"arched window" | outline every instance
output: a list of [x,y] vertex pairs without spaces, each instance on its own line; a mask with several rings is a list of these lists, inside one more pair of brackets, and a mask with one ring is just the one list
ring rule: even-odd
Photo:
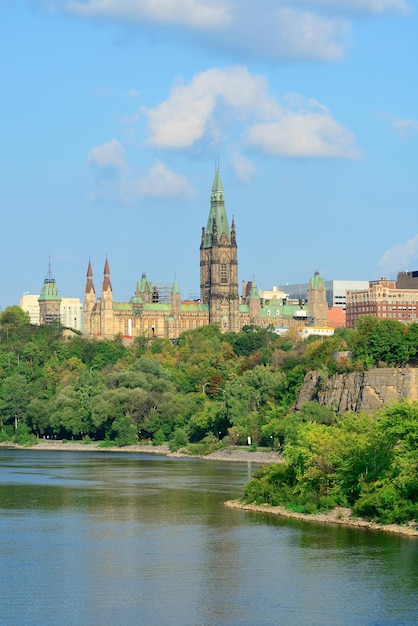
[[220,280],[221,284],[225,284],[228,282],[228,278],[227,265],[226,263],[222,262],[220,266]]

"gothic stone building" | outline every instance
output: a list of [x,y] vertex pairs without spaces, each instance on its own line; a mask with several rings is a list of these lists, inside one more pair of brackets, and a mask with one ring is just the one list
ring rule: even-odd
[[219,169],[214,176],[207,226],[202,228],[200,248],[200,301],[182,301],[177,279],[173,284],[169,298],[161,298],[154,284],[148,280],[145,273],[137,283],[135,293],[129,302],[114,302],[108,260],[105,261],[104,275],[100,297],[96,297],[91,263],[88,264],[87,279],[84,294],[84,331],[86,335],[102,338],[112,338],[118,334],[128,338],[140,336],[175,339],[184,331],[213,323],[219,325],[222,332],[239,331],[246,325],[292,327],[300,327],[310,323],[326,325],[326,296],[323,280],[316,274],[312,280],[308,304],[281,299],[263,300],[259,295],[254,280],[247,283],[240,297],[238,287],[238,266],[236,233],[234,220],[229,224],[226,212],[223,187]]

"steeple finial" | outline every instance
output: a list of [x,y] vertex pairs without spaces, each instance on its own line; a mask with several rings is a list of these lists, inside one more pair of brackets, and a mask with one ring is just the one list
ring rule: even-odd
[[102,290],[106,292],[109,288],[111,292],[112,291],[112,287],[110,281],[110,271],[107,254],[104,269],[104,277]]
[[85,293],[95,292],[93,281],[93,272],[90,257],[89,260],[87,271],[87,280],[86,284]]

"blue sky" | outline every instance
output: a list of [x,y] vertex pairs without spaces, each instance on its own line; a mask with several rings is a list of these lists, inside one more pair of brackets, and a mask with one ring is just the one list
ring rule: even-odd
[[381,276],[394,277],[399,270],[418,269],[418,23],[416,2],[409,0],[0,0],[1,117],[0,198],[2,213],[0,307],[16,304],[23,292],[40,293],[49,258],[61,295],[82,297],[89,257],[93,265],[96,293],[100,291],[105,259],[108,254],[115,300],[129,300],[143,271],[152,282],[171,284],[176,276],[183,298],[199,294],[199,251],[201,228],[206,224],[215,162],[219,158],[229,218],[236,218],[240,281],[255,278],[260,288],[307,281],[316,269],[328,280],[373,280]]

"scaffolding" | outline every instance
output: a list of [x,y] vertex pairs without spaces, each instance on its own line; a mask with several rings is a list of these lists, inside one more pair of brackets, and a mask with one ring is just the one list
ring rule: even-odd
[[172,285],[168,283],[152,283],[152,302],[157,303],[167,304],[171,302],[171,297]]

